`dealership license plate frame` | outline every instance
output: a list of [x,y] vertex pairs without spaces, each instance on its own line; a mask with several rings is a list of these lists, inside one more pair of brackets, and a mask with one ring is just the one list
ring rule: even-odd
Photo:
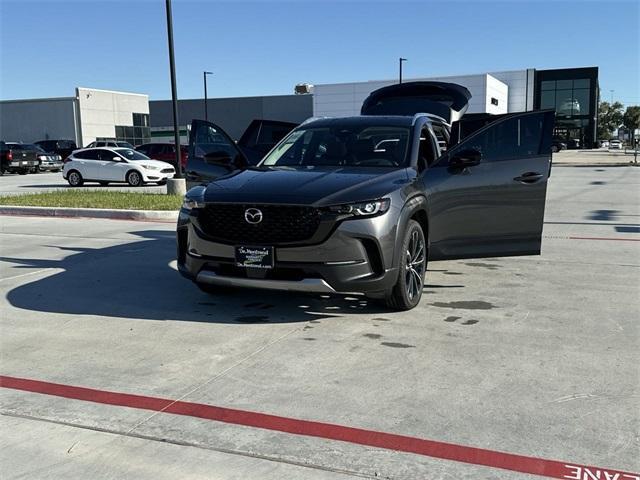
[[235,258],[237,267],[247,268],[268,269],[273,269],[274,267],[275,250],[273,246],[249,246],[241,245],[235,247]]

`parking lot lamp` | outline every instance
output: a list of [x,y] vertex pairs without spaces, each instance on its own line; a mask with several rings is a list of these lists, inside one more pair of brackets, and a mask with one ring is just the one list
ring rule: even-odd
[[[174,54],[173,37],[172,19],[171,0],[166,0],[166,12],[170,70],[172,97],[173,117],[173,121],[176,162],[176,173],[174,178],[179,179],[183,179],[183,175],[181,163],[180,134],[178,124],[178,115],[177,92]],[[170,188],[168,185],[168,193],[170,193]],[[184,181],[178,183],[184,183]],[[177,188],[180,189],[179,185]]]
[[207,102],[208,104],[207,93],[207,75],[213,75],[213,73],[211,72],[205,71],[203,72],[204,90],[204,103],[205,119],[207,122],[208,118],[208,107]]
[[402,82],[402,74],[403,62],[407,61],[407,59],[405,58],[400,57],[399,60],[399,84],[403,83]]

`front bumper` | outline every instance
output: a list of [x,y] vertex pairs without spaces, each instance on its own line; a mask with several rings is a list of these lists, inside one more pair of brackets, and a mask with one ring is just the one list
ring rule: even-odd
[[321,244],[298,246],[275,246],[274,268],[268,270],[237,267],[235,260],[235,246],[209,240],[199,227],[197,215],[181,210],[179,217],[177,233],[178,247],[178,269],[182,275],[196,282],[224,286],[325,293],[363,293],[373,297],[381,297],[393,287],[397,278],[397,269],[392,265],[397,224],[390,212],[378,217],[345,221],[339,224]]
[[62,162],[52,162],[42,161],[40,164],[40,170],[60,170],[64,167]]
[[143,168],[141,172],[143,177],[144,182],[158,182],[165,181],[174,177],[175,173],[176,173],[174,168],[169,172],[163,172],[160,170],[152,170]]

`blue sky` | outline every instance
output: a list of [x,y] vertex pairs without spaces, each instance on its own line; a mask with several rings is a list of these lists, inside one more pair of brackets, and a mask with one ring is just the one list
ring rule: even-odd
[[[616,98],[626,104],[640,104],[639,72],[640,54],[640,1],[479,1],[349,2],[203,1],[173,0],[175,45],[179,98],[202,97],[202,70],[215,72],[209,79],[209,96],[243,96],[291,93],[296,82],[325,83],[396,78],[398,56],[409,58],[405,66],[405,77],[473,73],[530,67],[539,69],[599,65],[602,99]],[[66,1],[0,0],[0,99],[71,96],[76,86],[147,93],[153,99],[170,99],[164,0],[95,1],[87,0]]]

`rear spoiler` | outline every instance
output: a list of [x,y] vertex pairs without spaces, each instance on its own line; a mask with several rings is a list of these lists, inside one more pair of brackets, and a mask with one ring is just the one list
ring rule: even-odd
[[361,108],[361,115],[395,115],[412,116],[418,113],[428,113],[439,116],[449,123],[453,123],[461,118],[467,110],[471,94],[467,88],[457,84],[443,82],[425,81],[420,81],[392,85],[375,90],[364,101]]

